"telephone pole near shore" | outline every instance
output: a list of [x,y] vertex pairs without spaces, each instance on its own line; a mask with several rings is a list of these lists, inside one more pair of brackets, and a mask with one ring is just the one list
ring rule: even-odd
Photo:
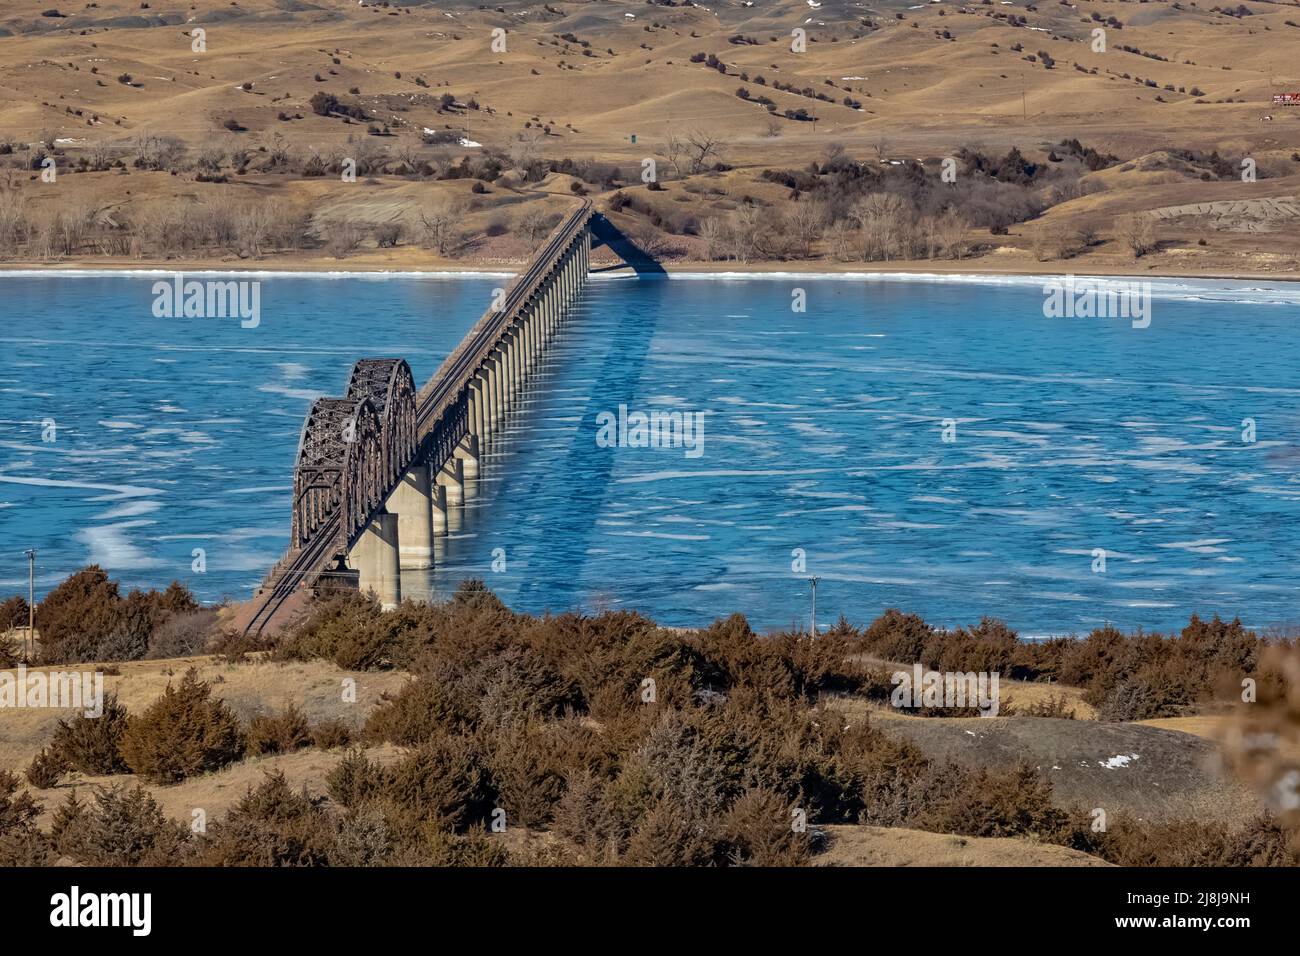
[[811,634],[815,637],[817,633],[816,626],[816,604],[817,584],[820,579],[816,576],[810,577],[811,587]]
[[28,642],[31,642],[31,650],[34,654],[34,562],[36,554],[36,549],[29,549],[25,551],[29,563],[29,597],[28,601],[29,617],[27,632],[23,647],[23,664],[31,663],[31,658],[28,649]]

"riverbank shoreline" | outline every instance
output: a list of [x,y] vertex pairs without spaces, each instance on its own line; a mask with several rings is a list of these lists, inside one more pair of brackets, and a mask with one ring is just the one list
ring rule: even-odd
[[[913,277],[920,280],[953,281],[1049,278],[1071,276],[1151,281],[1254,282],[1300,283],[1300,273],[1197,271],[1124,269],[1093,265],[1079,269],[1061,269],[1065,263],[989,263],[982,260],[953,261],[900,261],[877,264],[888,267],[867,269],[855,264],[818,261],[769,261],[749,263],[686,260],[661,264],[666,278],[777,278],[796,277],[877,280]],[[372,278],[401,277],[471,278],[512,278],[527,262],[476,263],[407,261],[406,257],[367,257],[344,261],[287,257],[273,260],[194,260],[183,264],[172,260],[79,260],[56,263],[16,262],[0,263],[0,276],[91,276],[136,275],[143,277],[178,274],[209,275],[247,274],[274,277]],[[593,268],[592,277],[632,277],[637,274],[629,266]]]

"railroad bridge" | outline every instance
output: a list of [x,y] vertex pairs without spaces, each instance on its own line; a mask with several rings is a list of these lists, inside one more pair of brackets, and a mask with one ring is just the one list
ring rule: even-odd
[[449,511],[464,504],[464,483],[478,475],[484,450],[500,429],[587,279],[592,241],[592,203],[584,200],[555,228],[526,268],[488,309],[430,379],[418,392],[407,362],[399,358],[364,358],[354,364],[343,397],[321,397],[313,403],[302,429],[295,467],[290,546],[237,619],[237,630],[252,637],[271,633],[285,625],[322,580],[353,580],[361,590],[373,592],[386,608],[400,603],[400,570],[432,567],[435,535],[447,533]]

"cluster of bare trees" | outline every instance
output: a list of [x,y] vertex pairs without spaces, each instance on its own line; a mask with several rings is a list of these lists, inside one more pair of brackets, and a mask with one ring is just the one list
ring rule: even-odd
[[28,226],[25,197],[16,190],[0,189],[0,257],[9,257],[15,253],[19,243],[25,240]]
[[132,253],[142,257],[172,252],[220,254],[228,253],[256,258],[273,251],[300,249],[311,245],[309,232],[310,218],[305,210],[281,201],[253,202],[234,205],[202,204],[174,200],[143,204],[133,211],[133,220],[130,225],[133,238]]
[[824,232],[825,210],[820,204],[810,200],[792,204],[786,209],[749,203],[744,204],[724,217],[712,217],[701,223],[700,234],[705,241],[708,256],[713,259],[732,259],[745,262],[757,259],[785,260],[807,258],[812,254],[813,246]]
[[222,133],[192,148],[178,137],[144,132],[125,139],[100,141],[67,156],[53,145],[47,148],[58,156],[60,167],[73,167],[85,171],[105,171],[118,167],[174,173],[193,172],[212,178],[225,170],[241,172],[253,167],[263,171],[293,172],[308,176],[339,173],[347,159],[353,161],[357,174],[368,175],[386,171],[447,177],[454,164],[447,150],[431,151],[416,138],[386,141],[363,134],[350,136],[346,142],[321,149],[310,147],[298,150],[279,130],[273,130],[251,145],[239,138]]
[[925,258],[963,258],[969,251],[968,232],[971,224],[953,209],[937,215],[920,215],[906,198],[882,191],[858,199],[844,216],[836,217],[825,205],[812,199],[794,203],[785,208],[745,204],[725,216],[706,219],[700,228],[709,258],[743,261],[801,259],[812,257],[816,243],[824,239],[828,253],[841,262]]
[[310,235],[310,217],[303,209],[278,201],[226,205],[170,200],[141,203],[128,211],[106,210],[87,202],[58,207],[32,208],[16,190],[0,190],[0,258],[27,257],[47,261],[83,255],[99,255],[144,258],[163,258],[180,254],[192,256],[232,254],[256,258],[271,252],[301,249],[315,245]]

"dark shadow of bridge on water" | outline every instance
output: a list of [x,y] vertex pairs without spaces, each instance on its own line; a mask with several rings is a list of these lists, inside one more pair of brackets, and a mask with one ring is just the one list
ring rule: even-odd
[[593,238],[623,260],[623,264],[606,266],[599,268],[591,267],[589,271],[594,274],[621,270],[626,267],[631,267],[639,277],[656,276],[667,276],[666,271],[658,261],[646,253],[602,214],[596,213],[592,218],[590,227]]

